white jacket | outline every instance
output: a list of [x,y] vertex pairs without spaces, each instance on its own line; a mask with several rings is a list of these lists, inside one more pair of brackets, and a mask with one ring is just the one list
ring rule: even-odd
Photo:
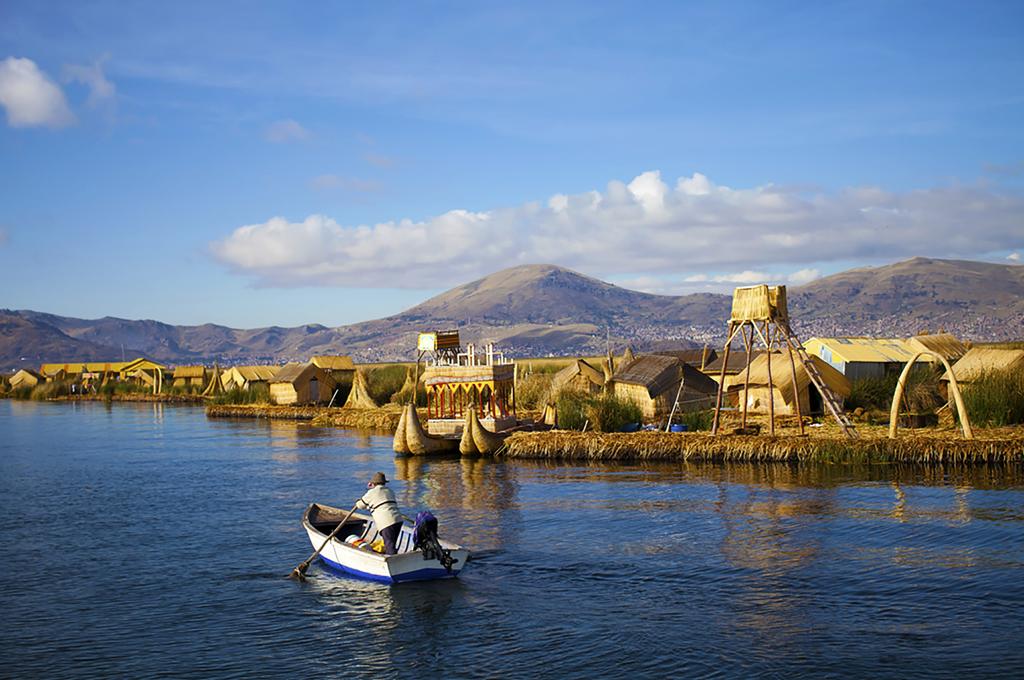
[[368,490],[356,504],[360,508],[371,510],[374,522],[378,531],[394,524],[402,522],[402,517],[394,493],[384,485],[376,485]]

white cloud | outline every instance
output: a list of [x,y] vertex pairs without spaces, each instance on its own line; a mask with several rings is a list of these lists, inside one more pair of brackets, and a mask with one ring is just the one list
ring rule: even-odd
[[790,282],[798,285],[807,283],[820,277],[821,273],[818,269],[812,268],[805,268],[788,275],[787,280]]
[[6,110],[8,124],[12,127],[24,127],[45,126],[55,128],[63,127],[75,123],[75,116],[69,108],[62,90],[30,59],[9,57],[0,62],[0,103]]
[[64,82],[76,82],[86,85],[89,89],[88,105],[94,107],[107,100],[111,100],[116,95],[116,86],[106,78],[103,68],[104,57],[94,62],[90,65],[66,65],[63,70]]
[[1022,255],[1018,252],[1014,252],[1007,256],[1007,259],[1016,262],[1020,260]]
[[301,124],[294,120],[290,119],[283,119],[275,122],[268,126],[264,133],[264,137],[269,141],[275,143],[283,143],[303,141],[310,137],[310,133]]
[[[442,287],[520,263],[553,262],[604,278],[631,272],[684,276],[688,272],[738,272],[707,278],[708,282],[743,284],[767,281],[802,283],[818,276],[817,266],[825,262],[927,256],[967,257],[1024,247],[1024,197],[986,185],[953,185],[896,193],[873,187],[852,187],[830,194],[770,185],[739,190],[716,184],[698,173],[667,186],[657,171],[643,173],[628,183],[612,180],[603,191],[554,195],[548,201],[478,212],[455,210],[421,221],[404,220],[345,227],[324,216],[314,215],[298,223],[280,217],[239,228],[211,247],[218,258],[237,271],[255,276],[262,285],[308,285]],[[795,266],[791,274],[772,274],[778,262]]]

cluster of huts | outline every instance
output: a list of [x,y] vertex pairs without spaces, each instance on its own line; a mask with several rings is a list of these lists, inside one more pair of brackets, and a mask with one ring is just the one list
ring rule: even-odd
[[[801,361],[793,354],[793,372],[787,350],[773,350],[771,362],[775,369],[769,374],[768,352],[731,351],[727,358],[711,348],[693,350],[665,351],[636,356],[629,348],[618,360],[610,355],[602,360],[577,359],[553,376],[548,403],[553,405],[555,395],[566,389],[594,394],[607,392],[630,400],[640,406],[645,422],[660,422],[674,410],[685,412],[712,408],[720,385],[724,381],[725,406],[737,407],[747,384],[747,412],[766,414],[770,400],[777,414],[794,414],[798,400],[801,414],[823,413],[823,401]],[[368,405],[365,382],[348,355],[315,356],[303,364],[234,366],[224,369],[196,365],[170,368],[145,358],[119,362],[72,362],[43,364],[38,370],[22,369],[5,380],[10,388],[33,387],[43,382],[64,381],[83,393],[113,381],[133,381],[158,393],[174,388],[211,396],[234,389],[265,389],[272,403],[286,405],[329,404],[337,401],[339,385],[353,385],[346,403],[358,406]],[[840,399],[849,396],[852,381],[898,373],[912,358],[923,363],[949,363],[958,383],[968,383],[988,371],[1024,371],[1024,349],[971,348],[949,333],[920,334],[909,338],[815,337],[803,343],[822,380]]]
[[[770,399],[777,414],[795,414],[798,399],[802,415],[824,413],[822,399],[796,353],[792,353],[794,371],[790,370],[790,350],[773,350],[771,360],[774,369],[769,376],[769,358],[766,351],[754,352],[730,351],[727,365],[722,366],[726,357],[708,348],[694,350],[660,352],[636,356],[628,349],[618,362],[611,357],[597,361],[577,359],[553,377],[549,400],[564,388],[593,393],[609,392],[629,399],[640,406],[646,423],[662,420],[674,410],[687,411],[706,409],[714,406],[719,384],[724,379],[726,405],[739,408],[745,384],[749,384],[747,410],[753,413],[767,413]],[[911,359],[926,364],[949,363],[958,383],[969,383],[987,371],[1024,370],[1024,349],[970,348],[950,333],[935,333],[902,338],[840,337],[815,337],[803,344],[823,382],[841,399],[849,396],[852,382],[868,378],[879,378],[900,372]],[[942,378],[944,382],[950,379],[947,371]]]
[[328,403],[334,398],[339,385],[353,382],[355,365],[349,356],[313,356],[308,362],[279,365],[257,365],[235,366],[224,369],[197,365],[169,367],[145,358],[119,362],[80,362],[46,363],[37,370],[21,369],[7,380],[12,390],[48,382],[63,382],[71,385],[72,392],[88,393],[112,382],[132,382],[150,389],[155,394],[178,388],[194,393],[213,396],[235,389],[245,390],[266,389],[273,404],[305,404]]

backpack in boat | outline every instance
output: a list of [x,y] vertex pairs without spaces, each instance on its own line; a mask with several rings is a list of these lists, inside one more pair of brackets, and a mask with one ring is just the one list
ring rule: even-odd
[[438,520],[428,511],[421,511],[416,516],[413,537],[414,548],[423,552],[424,560],[437,559],[450,574],[453,564],[458,560],[453,560],[449,550],[443,549],[439,542],[437,531],[438,527]]

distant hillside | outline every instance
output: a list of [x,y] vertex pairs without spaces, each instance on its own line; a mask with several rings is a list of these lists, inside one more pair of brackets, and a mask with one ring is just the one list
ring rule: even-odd
[[[215,325],[174,326],[150,320],[136,321],[113,318],[83,320],[30,311],[0,311],[0,366],[38,365],[42,361],[115,358],[142,355],[168,363],[264,363],[303,359],[315,354],[344,353],[364,362],[411,358],[417,331],[458,327],[466,341],[493,342],[517,356],[603,352],[608,335],[616,348],[628,343],[639,349],[670,346],[691,347],[722,342],[731,297],[714,294],[659,296],[628,290],[554,265],[529,265],[506,269],[438,295],[402,313],[382,319],[335,328],[313,325],[242,330]],[[790,307],[796,329],[802,336],[839,334],[908,335],[924,329],[945,329],[972,340],[1024,340],[1024,266],[916,258],[886,266],[846,271],[790,290]]]
[[805,334],[829,334],[834,329],[841,334],[906,335],[923,330],[935,331],[944,328],[970,339],[981,340],[1017,339],[1024,337],[1024,266],[965,261],[914,258],[910,260],[875,268],[858,268],[816,280],[791,292],[791,308]]

